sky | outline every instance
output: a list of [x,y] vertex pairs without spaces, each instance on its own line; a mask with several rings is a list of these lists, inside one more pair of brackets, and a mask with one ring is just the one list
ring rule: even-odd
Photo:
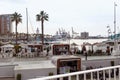
[[[47,34],[51,34],[53,35],[60,29],[58,28],[62,29],[62,28],[71,33],[73,26],[74,31],[78,33],[85,32],[89,32],[89,35],[94,36],[98,35],[107,36],[108,34],[108,30],[106,26],[110,26],[112,33],[114,30],[114,3],[115,1],[117,5],[116,8],[116,16],[117,28],[117,32],[120,32],[120,27],[119,29],[120,23],[120,1],[118,0],[0,0],[0,14],[12,14],[15,12],[20,13],[22,16],[22,24],[21,22],[18,26],[18,32],[27,32],[26,23],[26,8],[28,9],[28,13],[29,19],[28,17],[29,27],[29,33],[35,33],[37,28],[39,28],[41,34],[41,23],[37,21],[36,20],[36,15],[40,13],[40,11],[44,10],[49,16],[49,21],[45,21],[44,24],[44,33]],[[15,31],[14,24],[13,25],[13,32]]]

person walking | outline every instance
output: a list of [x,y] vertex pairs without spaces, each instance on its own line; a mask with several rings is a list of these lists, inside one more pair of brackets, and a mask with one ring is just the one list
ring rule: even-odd
[[47,52],[46,56],[48,56],[49,52],[49,47],[47,47]]
[[87,60],[87,51],[84,51],[85,56],[85,60]]

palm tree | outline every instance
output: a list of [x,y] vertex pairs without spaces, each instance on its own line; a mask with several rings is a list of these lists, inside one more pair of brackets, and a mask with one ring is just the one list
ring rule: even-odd
[[38,13],[36,16],[36,20],[39,21],[41,21],[41,25],[42,35],[42,39],[41,37],[42,41],[42,45],[44,45],[44,23],[45,19],[47,22],[49,17],[48,18],[48,14],[45,13],[47,12],[41,11],[39,15]]
[[22,18],[20,17],[22,17],[20,13],[19,15],[16,11],[13,15],[12,13],[11,19],[13,23],[15,20],[15,25],[16,37],[16,46],[17,44],[17,27],[20,22],[22,22]]

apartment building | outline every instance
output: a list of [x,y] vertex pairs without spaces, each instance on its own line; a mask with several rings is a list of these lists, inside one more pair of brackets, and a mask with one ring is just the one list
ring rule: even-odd
[[2,14],[4,15],[0,15],[0,35],[5,35],[11,33],[12,33],[12,25],[11,18],[11,14]]

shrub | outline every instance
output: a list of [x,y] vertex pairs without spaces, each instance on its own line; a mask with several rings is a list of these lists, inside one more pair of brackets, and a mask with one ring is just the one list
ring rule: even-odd
[[79,50],[75,53],[77,54],[81,54],[80,50]]
[[17,80],[21,80],[21,74],[17,74],[17,78],[16,76]]
[[15,52],[18,53],[20,48],[22,47],[18,45],[14,45]]
[[52,76],[53,74],[53,72],[49,72],[49,76]]
[[114,61],[111,61],[111,66],[114,66]]

